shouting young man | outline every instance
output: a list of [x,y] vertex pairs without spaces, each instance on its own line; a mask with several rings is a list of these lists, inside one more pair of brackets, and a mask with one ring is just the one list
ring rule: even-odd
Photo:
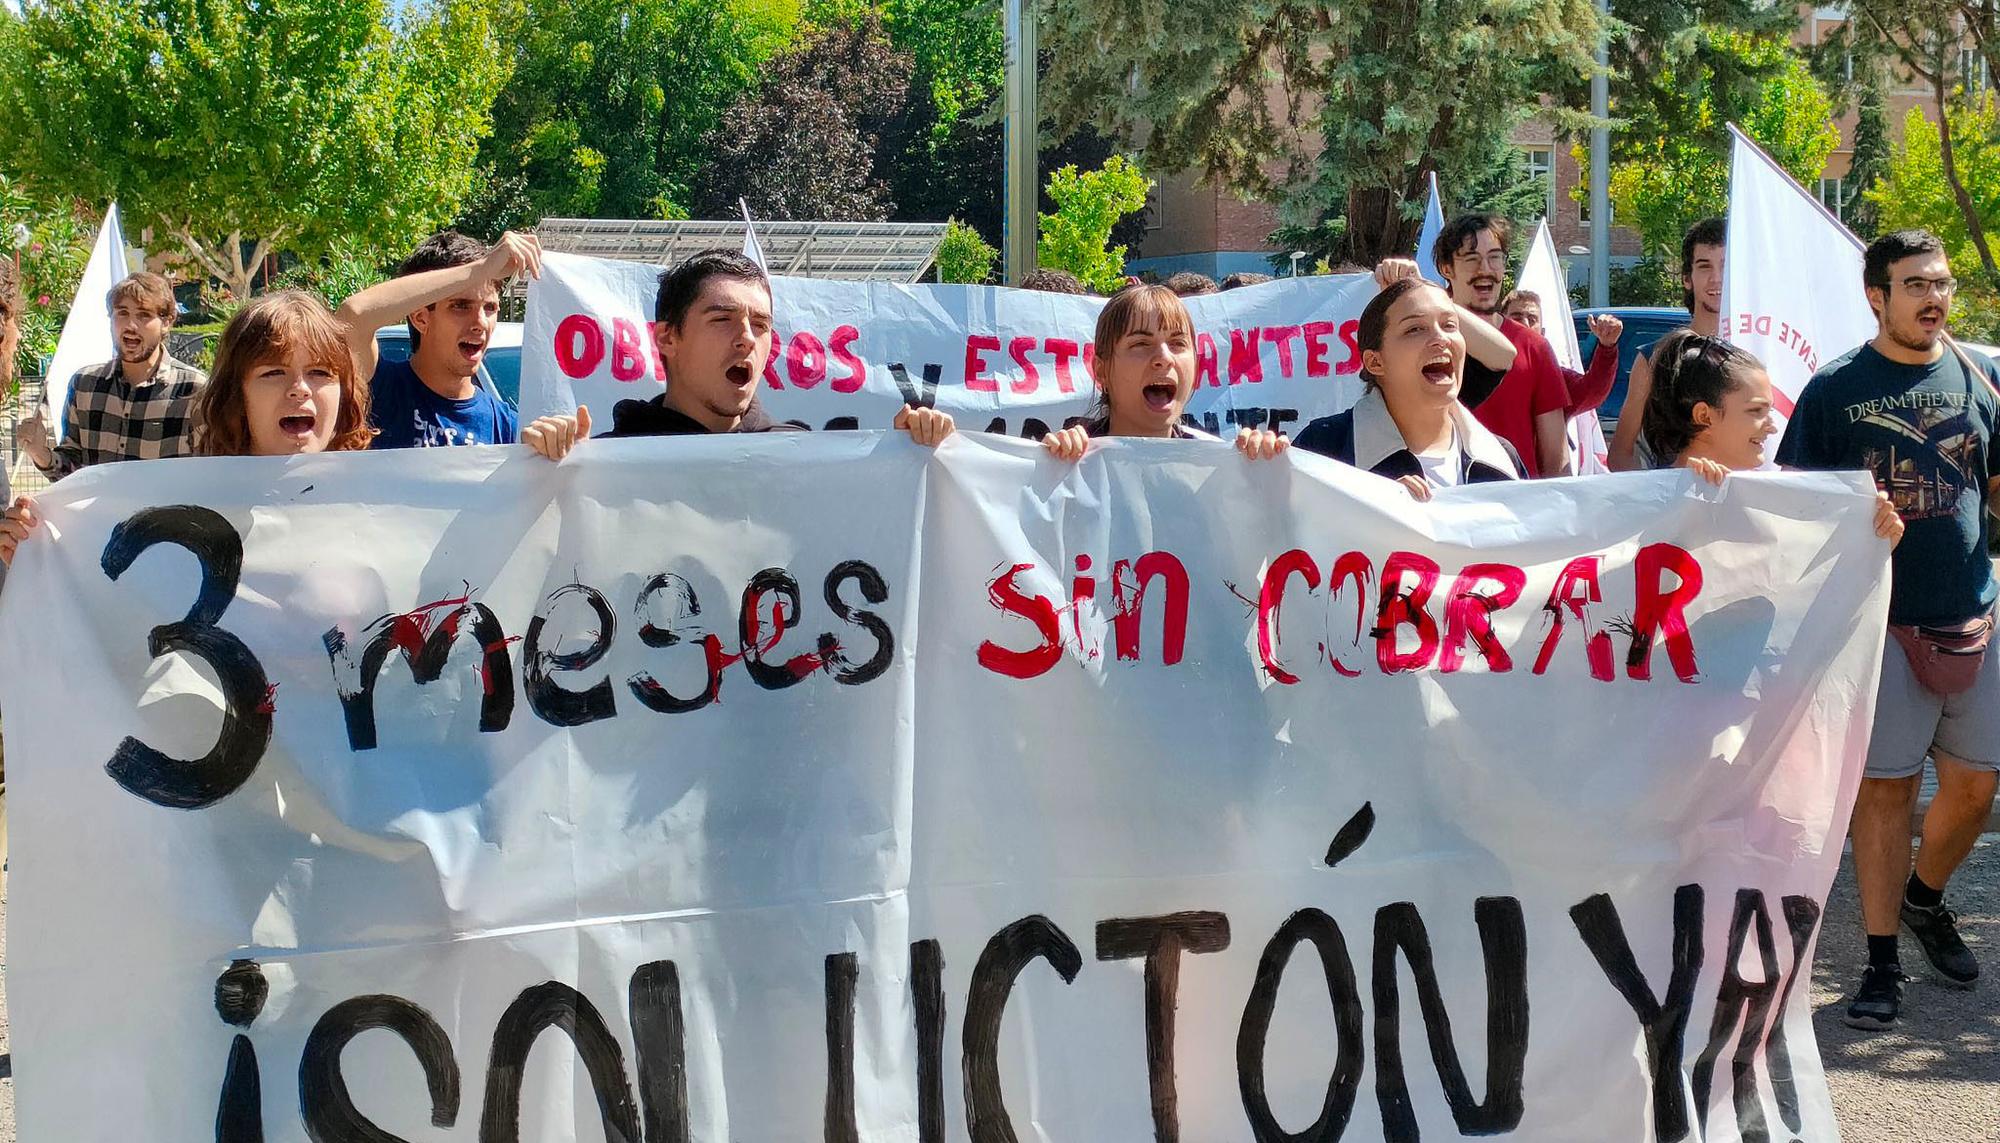
[[92,464],[138,459],[162,459],[192,455],[192,402],[206,378],[203,371],[175,359],[167,352],[166,339],[179,311],[169,282],[158,274],[139,271],[118,282],[108,294],[107,303],[118,356],[114,361],[81,369],[71,381],[65,410],[62,443],[51,449],[51,433],[39,406],[16,426],[17,442],[39,469],[55,480]]
[[[1882,236],[1864,254],[1863,285],[1879,326],[1874,339],[1823,368],[1803,389],[1777,455],[1779,465],[1809,469],[1868,470],[1906,523],[1906,532],[1892,553],[1889,642],[1885,646],[1864,778],[1852,816],[1850,834],[1868,948],[1868,964],[1845,1018],[1852,1027],[1886,1030],[1898,1020],[1906,979],[1899,961],[1898,928],[1908,928],[1943,984],[1971,988],[1980,970],[1942,899],[1948,880],[1978,840],[1993,804],[2000,756],[2000,666],[1985,645],[1997,594],[1989,550],[1989,514],[2000,509],[2000,466],[1991,450],[2000,408],[1995,365],[1953,343],[1944,330],[1956,284],[1939,238],[1914,229]],[[1926,755],[1935,761],[1938,783],[1912,869],[1912,820]]]
[[[424,241],[403,264],[397,277],[351,296],[337,311],[359,371],[370,380],[370,421],[379,431],[372,449],[515,443],[518,429],[516,410],[479,384],[477,375],[498,320],[500,287],[519,272],[539,277],[542,256],[536,237],[509,232],[491,249],[464,235],[449,230]],[[412,353],[407,361],[382,360],[375,337],[381,327],[407,321]]]

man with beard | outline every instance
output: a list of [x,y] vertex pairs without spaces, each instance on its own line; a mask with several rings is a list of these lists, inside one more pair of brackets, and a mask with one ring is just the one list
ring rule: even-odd
[[[478,384],[477,374],[498,319],[500,286],[516,273],[539,277],[542,253],[535,236],[507,232],[492,248],[453,230],[427,238],[404,262],[397,277],[350,296],[337,311],[360,375],[370,377],[370,421],[380,431],[369,447],[379,449],[509,443],[517,441],[518,421],[514,408]],[[412,351],[407,361],[381,359],[375,335],[382,327],[407,321]]]
[[1540,333],[1504,316],[1501,309],[1511,226],[1506,217],[1490,214],[1471,214],[1451,219],[1441,228],[1432,250],[1433,261],[1446,282],[1453,302],[1479,319],[1477,324],[1497,329],[1516,351],[1509,365],[1495,365],[1474,349],[1471,329],[1467,329],[1468,353],[1460,399],[1486,427],[1514,446],[1529,477],[1562,475],[1567,472],[1568,454],[1565,432],[1569,394],[1550,346]]
[[[1944,330],[1955,286],[1941,241],[1927,232],[1907,229],[1877,238],[1864,255],[1863,284],[1879,323],[1876,338],[1821,369],[1802,392],[1777,455],[1779,465],[1814,469],[1868,469],[1906,522],[1906,533],[1891,555],[1890,638],[1884,653],[1864,778],[1854,807],[1850,834],[1868,947],[1868,964],[1845,1018],[1851,1026],[1878,1031],[1896,1024],[1906,981],[1898,957],[1898,927],[1910,929],[1942,984],[1972,988],[1980,970],[1942,899],[1948,879],[1974,846],[1992,807],[2000,756],[2000,666],[1986,649],[1997,586],[1988,553],[1989,513],[2000,510],[2000,466],[1991,450],[2000,408],[1994,363],[1953,343]],[[1935,761],[1939,789],[1925,816],[1913,872],[1911,865],[1912,820],[1926,754]]]
[[135,459],[157,459],[192,455],[192,403],[206,377],[201,370],[170,357],[164,345],[178,308],[168,281],[156,273],[138,272],[118,282],[106,298],[119,357],[114,361],[80,370],[71,381],[65,410],[62,443],[51,449],[51,434],[39,406],[16,426],[17,442],[39,469],[55,480],[89,465]]
[[[1705,337],[1719,337],[1721,293],[1726,253],[1726,221],[1714,216],[1698,223],[1683,237],[1681,269],[1685,305],[1691,314],[1689,328]],[[1641,346],[1631,368],[1621,415],[1609,449],[1609,465],[1615,471],[1642,470],[1671,467],[1673,458],[1657,459],[1639,429],[1651,390],[1653,341]]]

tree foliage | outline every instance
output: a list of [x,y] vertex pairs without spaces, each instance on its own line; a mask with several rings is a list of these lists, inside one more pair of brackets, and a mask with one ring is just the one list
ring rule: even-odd
[[797,20],[798,0],[512,0],[505,22],[512,47],[512,76],[493,104],[494,131],[480,151],[481,188],[467,204],[463,227],[488,238],[546,216],[656,218],[682,216],[698,174],[707,162],[706,139],[735,97],[754,86],[764,64],[791,40]]
[[2000,75],[2000,0],[1848,0],[1848,20],[1828,39],[1824,50],[1854,61],[1854,67],[1895,72],[1929,91],[1933,126],[1938,142],[1938,169],[1956,204],[1972,255],[1959,270],[1968,276],[1976,265],[1991,285],[2000,285],[2000,273],[1977,197],[1958,160],[1958,150],[1983,141],[1957,135],[1952,108],[1965,106],[1969,89],[1981,90],[1992,77]]
[[[1490,148],[1547,94],[1587,75],[1600,22],[1589,0],[1431,0],[1423,5],[1334,3],[1329,0],[1290,0],[1248,6],[1231,0],[1126,3],[1122,0],[1053,0],[1044,26],[1046,42],[1076,45],[1053,54],[1044,88],[1045,107],[1060,132],[1091,125],[1139,153],[1152,170],[1198,169],[1216,185],[1257,196],[1285,195],[1295,217],[1343,217],[1345,255],[1363,263],[1408,247],[1418,219],[1407,211],[1429,170],[1460,184],[1485,163]],[[1303,142],[1313,137],[1324,143],[1316,158]]]
[[[1971,309],[1983,318],[1975,336],[1991,338],[2000,307],[1993,284],[1970,272],[1980,261],[1953,186],[1944,171],[1940,128],[1917,108],[1906,116],[1902,145],[1893,152],[1880,179],[1867,195],[1883,231],[1920,227],[1940,236],[1955,271],[1965,280],[1954,321],[1963,323]],[[1955,156],[1959,176],[1987,233],[2000,224],[2000,102],[1991,92],[1976,102],[1953,104],[1949,124],[1958,143]],[[1960,331],[1971,337],[1975,332],[1960,325]]]
[[472,181],[471,155],[488,126],[487,110],[504,74],[486,0],[426,0],[403,7],[392,21],[381,0],[42,0],[0,20],[0,93],[10,110],[0,121],[0,163],[43,196],[101,203],[116,198],[132,226],[175,241],[188,261],[247,297],[253,272],[266,254],[282,248],[316,256],[343,239],[380,249],[406,246],[450,217]]
[[1785,43],[1734,37],[1745,64],[1754,68],[1766,56],[1777,61],[1758,89],[1757,98],[1730,114],[1719,91],[1701,82],[1683,89],[1687,94],[1679,126],[1660,125],[1655,134],[1641,135],[1638,123],[1625,134],[1610,179],[1610,197],[1618,223],[1639,231],[1647,253],[1672,261],[1686,230],[1701,219],[1726,212],[1730,149],[1727,125],[1732,119],[1795,178],[1810,187],[1823,171],[1828,158],[1840,143],[1838,128],[1832,123],[1832,101],[1801,59]]
[[1109,294],[1123,284],[1125,244],[1112,244],[1113,229],[1122,218],[1143,209],[1152,184],[1130,160],[1114,154],[1097,170],[1082,172],[1070,164],[1053,171],[1046,192],[1055,205],[1054,213],[1041,213],[1037,260],[1041,266],[1069,271],[1095,291]]
[[935,258],[940,283],[984,284],[990,281],[999,253],[997,249],[985,241],[978,231],[953,218],[949,223]]
[[876,169],[876,153],[884,130],[900,115],[907,99],[912,66],[909,56],[890,45],[879,16],[872,9],[815,30],[769,63],[764,80],[728,108],[707,141],[708,162],[694,189],[693,208],[709,218],[733,214],[740,196],[758,216],[788,220],[886,220],[896,207]]

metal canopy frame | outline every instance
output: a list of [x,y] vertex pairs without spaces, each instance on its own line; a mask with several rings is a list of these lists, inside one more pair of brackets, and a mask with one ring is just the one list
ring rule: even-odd
[[[773,222],[756,222],[756,234],[768,267],[774,274],[860,281],[918,282],[931,267],[946,230],[946,223]],[[743,221],[606,220],[549,218],[534,228],[544,250],[664,266],[709,248],[742,249],[745,233]]]

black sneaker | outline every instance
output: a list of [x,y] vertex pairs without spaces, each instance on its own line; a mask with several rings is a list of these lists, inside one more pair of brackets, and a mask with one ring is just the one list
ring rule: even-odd
[[1970,989],[1976,981],[1980,971],[1977,961],[1958,933],[1955,914],[1941,905],[1930,908],[1917,907],[1906,900],[1901,907],[1901,924],[1918,940],[1931,966],[1944,983],[1952,987]]
[[1897,965],[1879,966],[1870,965],[1865,968],[1860,986],[1846,1012],[1845,1023],[1854,1028],[1877,1031],[1893,1028],[1898,1018],[1905,985],[1910,979]]

